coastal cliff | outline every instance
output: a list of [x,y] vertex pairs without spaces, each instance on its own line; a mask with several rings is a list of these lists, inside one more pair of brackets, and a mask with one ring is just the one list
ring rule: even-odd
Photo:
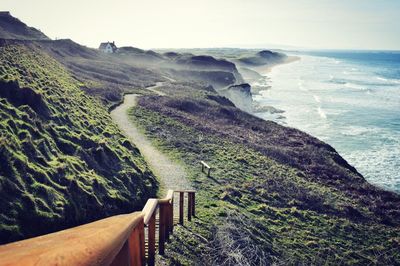
[[245,84],[231,85],[225,88],[218,90],[217,90],[219,94],[227,98],[234,103],[235,106],[244,111],[251,113],[253,112],[253,101],[251,91],[251,86],[247,83],[243,83]]
[[[166,265],[328,265],[343,261],[358,265],[374,264],[395,265],[400,263],[400,196],[373,186],[331,146],[302,131],[252,116],[251,89],[243,80],[237,68],[253,65],[261,67],[276,64],[273,58],[286,58],[273,52],[257,52],[234,49],[230,58],[207,55],[175,51],[161,53],[126,47],[114,54],[106,54],[68,40],[31,39],[30,32],[20,38],[17,27],[0,28],[2,36],[13,36],[13,39],[0,39],[0,157],[2,161],[0,165],[0,239],[3,243],[47,233],[117,214],[141,209],[148,198],[154,197],[159,189],[157,180],[136,146],[125,137],[109,115],[109,109],[122,101],[124,94],[133,93],[139,95],[137,105],[128,112],[132,119],[157,148],[183,167],[196,193],[196,221],[184,226],[177,226],[161,260]],[[199,161],[206,161],[212,168],[210,177],[201,173]]]

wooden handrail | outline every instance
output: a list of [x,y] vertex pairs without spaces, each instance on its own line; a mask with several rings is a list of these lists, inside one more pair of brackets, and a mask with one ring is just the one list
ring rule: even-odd
[[166,197],[163,198],[158,200],[159,203],[167,203],[171,201],[172,199],[173,201],[173,198],[174,190],[168,190]]
[[196,193],[196,191],[194,190],[174,190],[175,193],[181,193],[179,192],[188,193]]
[[[156,215],[159,214],[159,240],[158,253],[164,255],[165,243],[173,232],[174,222],[173,218],[174,196],[175,191],[180,194],[179,221],[183,225],[183,205],[184,193],[188,193],[188,222],[195,213],[195,190],[168,190],[166,197],[161,199],[149,199],[141,212],[114,216],[87,224],[50,234],[16,242],[0,246],[0,265],[118,265],[155,265]],[[145,255],[145,242],[147,242],[147,259]]]
[[142,212],[144,215],[144,224],[147,226],[153,214],[156,210],[158,206],[158,199],[156,199],[150,198],[146,203],[146,204],[143,209]]
[[117,256],[129,237],[132,231],[143,219],[143,215],[139,212],[135,212],[130,214],[113,216],[105,219],[80,226],[50,234],[29,239],[0,246],[0,265],[100,265],[108,265],[112,263]]

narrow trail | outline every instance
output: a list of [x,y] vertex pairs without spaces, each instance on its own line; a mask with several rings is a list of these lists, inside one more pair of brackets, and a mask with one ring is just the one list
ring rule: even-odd
[[[130,120],[135,118],[133,117],[129,117],[128,112],[129,109],[136,106],[139,95],[133,94],[124,95],[124,102],[111,112],[111,116],[125,134],[136,146],[140,151],[154,173],[159,179],[161,183],[162,189],[174,189],[178,190],[183,189],[193,189],[186,177],[186,173],[183,167],[170,159],[155,147],[147,137],[139,130],[135,124]],[[154,86],[146,88],[148,90],[162,96],[166,95],[156,89],[164,84],[163,82],[159,82]]]

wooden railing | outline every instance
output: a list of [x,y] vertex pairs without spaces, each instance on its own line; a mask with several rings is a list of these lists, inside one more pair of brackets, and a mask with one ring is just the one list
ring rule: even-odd
[[170,238],[175,224],[174,217],[174,194],[179,193],[179,213],[178,218],[179,224],[184,225],[184,199],[187,195],[187,218],[189,222],[195,214],[195,190],[183,190],[177,191],[169,190],[166,197],[162,199],[149,199],[141,212],[114,216],[87,224],[50,234],[16,242],[0,246],[0,265],[147,265],[155,265],[156,249],[162,256],[165,251],[165,244]]

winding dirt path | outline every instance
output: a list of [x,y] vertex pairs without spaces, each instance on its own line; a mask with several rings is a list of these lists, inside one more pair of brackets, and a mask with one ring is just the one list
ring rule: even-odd
[[[140,151],[154,173],[159,179],[161,183],[161,190],[174,189],[192,189],[192,188],[189,182],[186,178],[186,173],[183,167],[170,159],[153,145],[150,141],[137,127],[131,120],[135,117],[128,117],[128,110],[137,105],[137,99],[141,96],[134,94],[129,94],[124,96],[124,102],[111,112],[111,116],[125,134],[136,146]],[[147,89],[160,95],[166,95],[156,89],[164,84],[160,82],[155,85],[156,86],[148,87]]]

